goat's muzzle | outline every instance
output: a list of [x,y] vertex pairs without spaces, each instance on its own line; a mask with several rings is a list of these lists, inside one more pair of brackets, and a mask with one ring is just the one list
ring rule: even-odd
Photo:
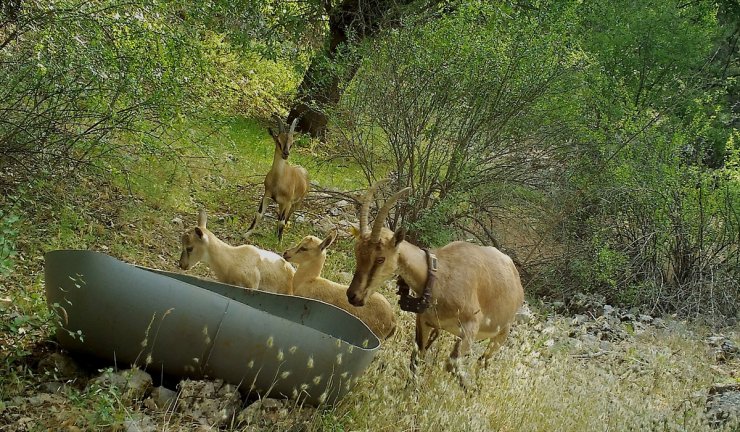
[[348,288],[347,293],[348,302],[354,306],[359,307],[363,306],[365,302],[365,296],[358,293],[359,289],[357,288],[361,283],[361,277],[356,272]]
[[351,292],[348,289],[347,295],[349,303],[354,306],[359,307],[364,306],[364,299],[359,296],[355,293]]
[[188,270],[190,266],[186,259],[187,257],[185,252],[183,251],[180,258],[177,262],[178,267],[182,269],[183,270]]
[[289,156],[290,153],[288,152],[283,151],[282,154],[282,158],[285,160],[287,160]]

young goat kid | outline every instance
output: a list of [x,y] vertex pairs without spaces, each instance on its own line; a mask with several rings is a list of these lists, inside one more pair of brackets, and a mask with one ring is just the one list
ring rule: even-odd
[[471,345],[478,340],[489,339],[488,347],[480,359],[485,367],[493,354],[504,342],[509,332],[516,313],[523,301],[523,290],[518,272],[510,257],[493,247],[484,247],[461,241],[457,241],[437,249],[426,251],[405,241],[403,228],[395,232],[383,227],[384,221],[395,202],[411,190],[406,188],[394,194],[379,211],[371,230],[368,227],[368,214],[370,202],[379,183],[375,183],[369,190],[363,201],[359,217],[361,226],[355,233],[356,270],[347,292],[348,301],[355,306],[362,306],[375,289],[395,274],[416,293],[416,299],[411,298],[411,303],[416,302],[416,349],[412,355],[412,371],[416,368],[417,356],[423,356],[436,337],[430,338],[431,331],[446,330],[459,338],[446,364],[446,369],[456,375],[466,387],[469,383],[459,360],[471,351]]
[[246,234],[249,235],[254,230],[266,211],[269,198],[273,199],[278,205],[278,239],[282,240],[283,230],[299,202],[306,196],[309,186],[308,173],[304,168],[296,165],[290,165],[287,161],[294,138],[294,131],[298,119],[296,118],[291,125],[289,131],[285,132],[285,127],[282,121],[279,122],[279,130],[276,134],[271,128],[267,128],[275,143],[275,148],[272,167],[265,177],[264,183],[265,191],[259,205],[258,210]]
[[198,226],[182,234],[182,251],[179,263],[180,268],[187,270],[202,261],[215,273],[218,280],[225,283],[266,291],[284,294],[292,294],[292,282],[295,269],[278,254],[260,249],[251,245],[231,246],[217,238],[213,233],[206,228],[206,213],[201,209],[198,218]]
[[299,244],[284,252],[283,257],[288,261],[298,265],[293,281],[294,293],[295,295],[319,300],[339,307],[352,314],[361,320],[381,339],[385,339],[392,335],[396,326],[396,319],[390,303],[380,293],[373,293],[367,300],[364,307],[360,308],[352,306],[347,300],[346,291],[348,287],[320,277],[326,257],[326,248],[330,246],[336,238],[336,233],[331,233],[324,241],[314,236],[306,236]]

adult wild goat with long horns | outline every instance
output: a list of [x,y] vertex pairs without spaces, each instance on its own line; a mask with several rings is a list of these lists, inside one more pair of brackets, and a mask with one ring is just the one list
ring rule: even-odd
[[[388,213],[398,199],[410,192],[408,187],[395,193],[378,212],[372,228],[368,228],[369,205],[381,181],[371,186],[363,200],[359,217],[360,227],[354,233],[356,238],[355,245],[356,269],[347,293],[349,302],[356,306],[362,306],[370,294],[394,274],[398,275],[402,309],[416,313],[416,349],[412,355],[411,367],[415,371],[419,356],[423,356],[435,338],[430,339],[431,331],[446,330],[459,338],[446,364],[446,369],[456,375],[464,386],[468,384],[466,375],[460,363],[461,358],[469,353],[472,344],[478,340],[489,340],[487,348],[480,359],[485,367],[493,354],[507,338],[516,313],[523,301],[523,290],[518,272],[511,258],[493,247],[485,247],[458,240],[435,250],[422,249],[404,240],[405,234],[403,228],[393,232],[383,226]],[[409,295],[409,289],[415,292],[415,297]]]

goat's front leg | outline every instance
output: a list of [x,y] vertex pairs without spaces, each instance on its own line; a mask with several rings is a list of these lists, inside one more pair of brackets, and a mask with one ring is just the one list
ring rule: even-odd
[[430,340],[430,336],[432,329],[436,332],[439,331],[425,324],[420,314],[416,314],[416,334],[415,338],[416,346],[412,352],[410,366],[412,373],[416,374],[420,357],[424,360],[426,351],[436,338]]
[[289,202],[284,205],[281,204],[279,207],[278,222],[278,239],[280,243],[282,240],[283,232],[286,224],[288,215],[291,213],[291,203]]
[[262,197],[256,214],[255,215],[253,220],[246,233],[247,237],[254,230],[259,222],[263,216],[266,210],[268,203],[269,198],[266,192]]
[[460,324],[460,338],[456,343],[450,356],[446,363],[445,367],[447,371],[452,373],[458,377],[461,385],[465,388],[469,388],[470,386],[468,375],[462,364],[463,358],[469,353],[474,342],[479,329],[479,324],[477,320],[469,320]]

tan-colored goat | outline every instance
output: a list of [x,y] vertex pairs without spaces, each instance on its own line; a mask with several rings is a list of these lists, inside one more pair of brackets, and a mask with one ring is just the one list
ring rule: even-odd
[[304,168],[297,165],[292,165],[287,162],[294,139],[294,131],[298,119],[296,118],[291,125],[289,131],[285,132],[285,127],[282,121],[279,122],[279,132],[274,132],[270,127],[268,130],[274,141],[275,147],[272,167],[265,177],[264,184],[265,190],[254,218],[245,235],[251,234],[265,213],[269,199],[274,200],[278,205],[278,239],[282,240],[283,231],[286,224],[295,210],[297,205],[301,202],[308,192],[309,186],[308,172]]
[[[510,257],[493,247],[485,247],[461,241],[457,241],[430,251],[436,258],[436,282],[431,291],[431,300],[428,309],[416,315],[416,341],[417,349],[412,356],[412,371],[416,368],[417,356],[422,356],[434,340],[430,335],[433,329],[446,330],[459,338],[446,364],[447,371],[455,373],[465,385],[468,381],[460,364],[461,357],[469,353],[474,341],[488,339],[489,344],[480,359],[485,367],[496,349],[503,344],[509,332],[516,313],[523,301],[523,290],[518,272]],[[369,188],[360,212],[360,228],[355,233],[356,270],[347,292],[349,303],[358,306],[363,305],[370,294],[394,274],[398,274],[421,299],[429,276],[429,259],[425,251],[404,240],[405,235],[403,229],[394,232],[382,226],[391,208],[399,198],[409,192],[410,188],[403,189],[388,199],[377,215],[371,231],[368,227],[368,216],[369,206],[378,183]]]
[[285,294],[292,294],[292,282],[295,271],[293,266],[276,253],[260,249],[251,245],[231,246],[217,238],[213,233],[206,228],[206,211],[200,210],[198,218],[198,226],[182,234],[182,250],[179,265],[183,270],[187,270],[200,262],[206,264],[215,274],[218,280],[225,283],[266,291]]
[[293,281],[294,295],[315,299],[332,304],[352,314],[361,320],[381,339],[385,339],[392,335],[396,327],[396,319],[391,305],[386,298],[379,293],[373,293],[367,300],[363,308],[353,306],[348,302],[346,294],[347,286],[331,281],[320,276],[326,259],[326,248],[330,246],[336,238],[336,231],[323,240],[313,236],[305,236],[300,243],[284,252],[283,257],[288,261],[298,265]]

